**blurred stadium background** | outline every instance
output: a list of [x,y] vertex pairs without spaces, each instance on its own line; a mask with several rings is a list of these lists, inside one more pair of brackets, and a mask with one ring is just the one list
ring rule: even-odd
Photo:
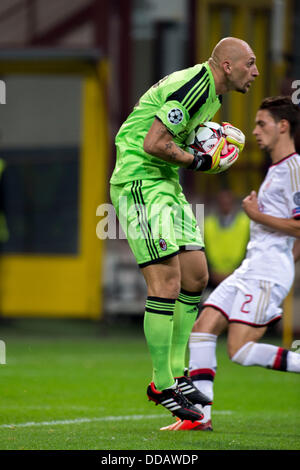
[[[0,0],[0,78],[5,85],[6,96],[0,103],[0,157],[6,164],[1,181],[1,206],[6,219],[1,230],[0,289],[0,314],[2,320],[18,318],[54,318],[85,319],[95,321],[129,315],[142,315],[145,301],[145,286],[125,240],[101,240],[96,236],[97,206],[109,202],[108,183],[115,157],[113,141],[116,132],[141,94],[165,74],[207,60],[214,45],[224,36],[237,36],[249,42],[256,54],[260,77],[247,95],[229,94],[215,120],[228,120],[245,131],[247,143],[241,160],[225,175],[210,177],[181,172],[182,183],[190,201],[205,203],[205,210],[210,211],[216,195],[222,188],[230,188],[239,199],[253,189],[257,190],[268,166],[268,156],[257,149],[252,134],[255,112],[262,99],[271,94],[293,94],[293,81],[300,79],[300,2],[293,0],[90,0]],[[300,270],[298,265],[295,285],[287,301],[283,341],[288,347],[300,331]],[[282,325],[276,332],[282,334]]]

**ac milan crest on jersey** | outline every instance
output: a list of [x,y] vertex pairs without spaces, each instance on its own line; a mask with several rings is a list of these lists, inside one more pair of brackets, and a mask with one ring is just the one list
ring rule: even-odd
[[159,241],[159,245],[162,250],[165,251],[167,250],[167,244],[165,240],[161,238]]
[[269,180],[265,182],[262,186],[262,190],[265,191],[269,188],[272,182],[272,178],[269,178]]

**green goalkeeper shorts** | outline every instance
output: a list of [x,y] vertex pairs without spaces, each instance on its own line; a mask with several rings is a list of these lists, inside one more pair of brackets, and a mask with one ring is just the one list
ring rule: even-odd
[[204,250],[204,244],[196,218],[182,191],[181,184],[170,180],[154,180],[137,180],[119,185],[111,185],[110,195],[120,223],[139,266],[144,267],[151,264],[158,263],[172,256],[177,255],[180,251],[193,250]]

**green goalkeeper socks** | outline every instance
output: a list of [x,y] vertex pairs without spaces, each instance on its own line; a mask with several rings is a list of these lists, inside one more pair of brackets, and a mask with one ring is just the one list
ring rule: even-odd
[[179,377],[184,375],[186,350],[188,340],[198,313],[198,305],[200,301],[202,292],[194,293],[185,291],[182,288],[175,305],[174,320],[172,341],[171,362],[173,377]]
[[175,305],[175,299],[168,299],[151,296],[147,298],[145,310],[144,323],[144,331],[153,365],[153,381],[157,390],[162,390],[169,387],[174,384],[174,378],[171,367],[171,350],[172,342],[173,320],[173,316]]
[[186,349],[189,338],[191,332],[198,313],[198,307],[201,297],[201,293],[192,293],[181,289],[178,299],[168,299],[157,297],[148,297],[146,303],[144,321],[144,331],[153,365],[153,381],[157,390],[162,390],[169,387],[174,384],[174,377],[179,377],[184,374]]

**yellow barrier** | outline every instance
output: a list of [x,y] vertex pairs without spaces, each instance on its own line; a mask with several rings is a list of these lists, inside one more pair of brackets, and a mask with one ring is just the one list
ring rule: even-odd
[[0,72],[12,74],[25,73],[37,74],[48,73],[75,73],[83,76],[82,107],[83,111],[81,116],[82,130],[79,168],[80,181],[79,188],[80,199],[79,208],[79,250],[77,255],[55,255],[3,254],[0,260],[0,314],[6,317],[19,316],[83,317],[97,319],[101,314],[101,272],[103,248],[103,242],[96,237],[96,210],[98,205],[107,201],[107,193],[108,138],[107,133],[108,118],[105,99],[106,89],[106,80],[105,71],[107,66],[103,60],[99,65],[72,63],[71,68],[60,62],[58,68],[53,61],[48,63],[26,62],[26,66],[22,63],[0,63]]

